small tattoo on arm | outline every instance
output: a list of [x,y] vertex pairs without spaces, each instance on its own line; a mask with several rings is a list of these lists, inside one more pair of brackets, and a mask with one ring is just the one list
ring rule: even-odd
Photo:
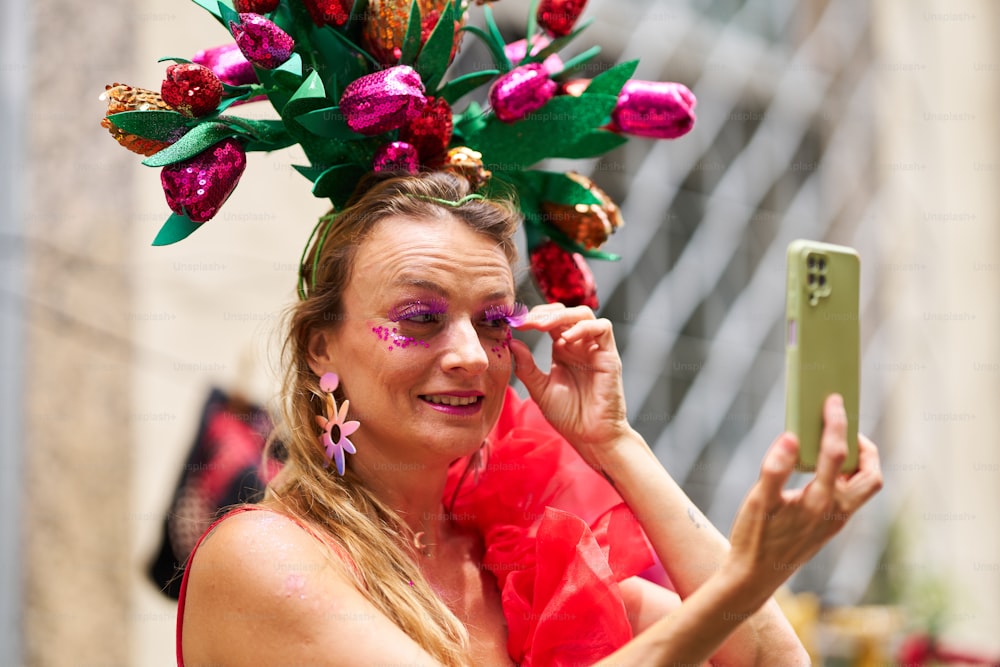
[[691,521],[695,526],[695,527],[701,529],[704,525],[704,523],[699,512],[694,508],[689,506],[687,510],[688,516]]

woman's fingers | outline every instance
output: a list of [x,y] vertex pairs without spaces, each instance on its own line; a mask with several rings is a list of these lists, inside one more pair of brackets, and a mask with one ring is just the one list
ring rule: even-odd
[[763,495],[768,510],[773,510],[779,507],[784,503],[783,490],[794,470],[798,454],[798,442],[793,434],[785,433],[778,437],[768,450],[762,463],[759,483],[759,487]]
[[842,397],[837,394],[831,394],[824,403],[824,428],[821,436],[820,449],[814,481],[810,485],[810,492],[821,497],[824,503],[830,499],[847,455],[846,435],[847,431],[847,418]]
[[595,316],[592,310],[586,306],[568,307],[558,303],[540,305],[532,308],[524,322],[517,327],[519,330],[532,329],[548,332],[554,337],[577,322],[588,319],[593,320]]
[[515,362],[515,374],[525,386],[531,395],[535,396],[543,389],[548,377],[536,364],[530,349],[523,341],[514,339],[509,343]]
[[855,511],[877,493],[882,488],[883,480],[880,463],[880,459],[876,445],[863,434],[859,434],[858,442],[859,454],[858,459],[859,463],[857,471],[848,478],[844,479],[841,485],[843,498],[842,504],[851,512]]

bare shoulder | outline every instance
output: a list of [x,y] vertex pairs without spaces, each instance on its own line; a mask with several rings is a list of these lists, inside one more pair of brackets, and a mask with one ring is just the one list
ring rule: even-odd
[[[370,664],[379,659],[402,659],[417,664],[432,664],[425,654],[388,619],[369,602],[353,583],[348,564],[338,560],[311,534],[289,518],[272,511],[248,511],[228,517],[204,540],[191,561],[183,620],[183,653],[187,667],[202,665]],[[395,646],[386,646],[385,636],[396,636]]]

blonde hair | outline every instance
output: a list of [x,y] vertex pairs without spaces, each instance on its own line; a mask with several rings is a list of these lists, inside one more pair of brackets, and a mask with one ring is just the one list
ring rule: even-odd
[[289,312],[288,331],[284,346],[285,370],[282,407],[284,419],[276,435],[287,455],[282,471],[269,485],[263,502],[314,528],[321,537],[331,540],[329,556],[338,559],[335,550],[346,552],[357,587],[367,599],[428,652],[445,665],[467,665],[468,630],[429,587],[409,549],[408,528],[393,509],[380,501],[352,471],[349,459],[345,476],[338,478],[318,441],[314,416],[322,411],[318,381],[308,364],[310,335],[318,329],[334,329],[342,318],[342,295],[351,278],[356,251],[382,220],[396,215],[416,220],[452,216],[499,243],[513,268],[518,255],[512,238],[520,223],[520,213],[510,200],[470,199],[457,206],[446,206],[434,199],[457,202],[470,193],[467,181],[447,173],[437,172],[415,176],[373,177],[362,183],[351,204],[334,217],[327,218],[303,262],[303,299]]

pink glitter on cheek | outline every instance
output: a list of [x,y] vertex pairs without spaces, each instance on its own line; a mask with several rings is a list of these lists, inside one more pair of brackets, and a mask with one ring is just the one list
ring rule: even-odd
[[414,346],[421,346],[425,348],[429,348],[429,344],[425,341],[400,334],[397,327],[377,326],[372,326],[371,331],[379,340],[387,344],[387,350],[392,351],[395,349],[403,349]]
[[507,330],[504,340],[498,345],[491,348],[491,351],[495,353],[498,359],[503,357],[503,351],[510,348],[512,338],[512,334],[510,330]]

